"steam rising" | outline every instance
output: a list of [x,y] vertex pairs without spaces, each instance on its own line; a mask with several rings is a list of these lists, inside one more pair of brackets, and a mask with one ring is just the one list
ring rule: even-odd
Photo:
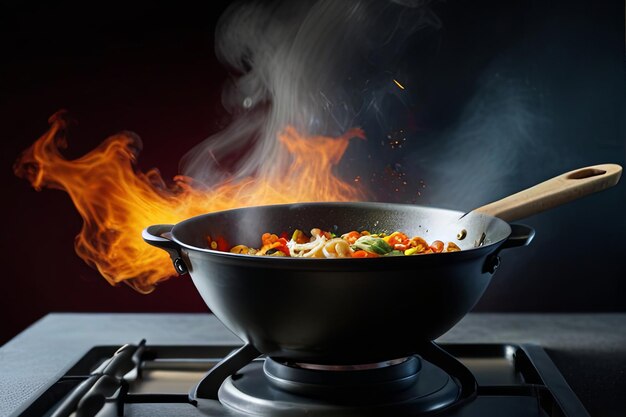
[[458,121],[447,129],[423,139],[431,146],[424,146],[406,157],[412,175],[421,170],[420,174],[428,176],[429,194],[428,204],[464,210],[470,210],[520,190],[523,184],[530,185],[543,179],[532,167],[553,163],[558,154],[549,144],[549,121],[539,115],[537,111],[541,106],[537,96],[526,84],[512,75],[500,73],[502,63],[494,62],[479,82],[477,93],[467,103]]
[[306,135],[338,136],[354,126],[359,117],[379,118],[382,96],[388,93],[406,39],[422,27],[439,25],[437,19],[427,6],[428,1],[414,0],[379,1],[373,0],[324,0],[303,2],[286,0],[260,3],[249,2],[233,4],[221,18],[216,29],[216,54],[221,61],[234,75],[223,91],[223,104],[233,117],[231,124],[225,129],[201,143],[187,153],[181,161],[181,172],[208,186],[230,179],[235,180],[251,176],[261,176],[265,178],[280,178],[290,164],[290,154],[278,145],[277,136],[289,125]]
[[[260,176],[288,188],[284,174],[292,162],[288,147],[282,146],[276,138],[290,126],[305,135],[339,136],[356,126],[363,126],[370,141],[368,148],[351,152],[359,166],[348,173],[360,182],[370,174],[375,197],[386,200],[468,209],[487,203],[538,179],[522,166],[529,158],[540,165],[552,156],[544,141],[546,122],[536,114],[541,105],[528,86],[506,68],[506,60],[492,62],[478,81],[475,95],[468,101],[456,122],[438,131],[406,130],[407,121],[420,109],[413,102],[420,101],[419,92],[405,87],[397,81],[416,81],[417,74],[406,66],[407,61],[420,62],[412,43],[418,30],[441,27],[427,0],[341,0],[293,1],[286,0],[269,2],[240,2],[231,6],[220,19],[216,31],[216,55],[232,74],[223,91],[222,102],[233,118],[229,126],[190,150],[181,160],[181,173],[208,187],[228,181]],[[385,149],[374,147],[389,138]]]

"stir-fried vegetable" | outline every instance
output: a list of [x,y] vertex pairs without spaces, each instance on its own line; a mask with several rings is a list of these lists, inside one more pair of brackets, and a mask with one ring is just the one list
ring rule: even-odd
[[385,255],[391,252],[394,248],[382,238],[375,237],[370,235],[366,235],[359,238],[355,241],[354,246],[367,252],[374,253],[380,255]]
[[383,233],[372,234],[367,231],[351,231],[338,237],[332,233],[316,228],[311,230],[310,236],[297,229],[292,233],[290,240],[287,232],[280,235],[265,232],[261,237],[261,247],[257,249],[242,245],[236,245],[229,250],[224,239],[218,238],[214,240],[208,237],[209,248],[240,254],[285,257],[321,258],[369,258],[385,256],[408,256],[433,253],[453,252],[462,250],[455,244],[449,241],[446,246],[441,240],[435,240],[430,244],[418,235],[410,239],[406,234],[397,231],[388,235]]

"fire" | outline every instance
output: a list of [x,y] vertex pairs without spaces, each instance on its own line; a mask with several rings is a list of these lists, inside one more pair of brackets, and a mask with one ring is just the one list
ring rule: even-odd
[[75,239],[75,251],[86,263],[96,268],[112,286],[122,281],[143,294],[153,291],[157,283],[176,274],[167,254],[144,243],[140,232],[149,225],[175,223],[199,214],[244,206],[311,201],[344,201],[357,200],[363,197],[363,191],[333,175],[332,169],[339,161],[347,148],[349,140],[354,137],[365,138],[361,129],[352,129],[340,137],[306,136],[299,133],[292,127],[287,126],[277,139],[290,155],[292,161],[286,172],[280,173],[280,178],[265,178],[251,177],[241,181],[225,181],[210,189],[198,186],[190,177],[176,176],[171,184],[166,183],[156,169],[141,173],[134,167],[141,144],[139,138],[129,133],[122,133],[109,137],[95,149],[75,160],[66,160],[59,149],[67,147],[65,132],[68,124],[62,111],[50,117],[50,129],[21,155],[14,167],[15,174],[29,180],[36,190],[47,188],[59,189],[68,193],[83,220],[82,229]]

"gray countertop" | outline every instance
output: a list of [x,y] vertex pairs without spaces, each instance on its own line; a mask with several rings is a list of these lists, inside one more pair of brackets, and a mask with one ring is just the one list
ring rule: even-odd
[[[96,345],[113,345],[137,342],[145,337],[149,344],[174,345],[205,345],[240,344],[242,343],[213,316],[208,314],[73,314],[55,313],[46,316],[0,348],[0,416],[18,415],[31,402],[68,370],[87,350]],[[452,343],[533,343],[543,346],[592,416],[626,416],[626,314],[508,314],[482,313],[469,315],[438,341]]]

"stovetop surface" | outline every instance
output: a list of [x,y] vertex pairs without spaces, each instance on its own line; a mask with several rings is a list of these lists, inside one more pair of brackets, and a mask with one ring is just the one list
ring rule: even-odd
[[[241,343],[211,315],[199,314],[50,314],[0,349],[0,416],[19,416],[38,397],[57,381],[88,351],[97,345],[114,349],[127,342],[135,342],[145,336],[151,346],[178,345],[201,346],[232,346]],[[592,416],[623,416],[625,412],[623,393],[626,389],[626,314],[490,314],[469,314],[439,341],[445,343],[486,343],[537,344],[542,346]],[[164,411],[176,407],[175,415],[183,415],[179,404],[149,406],[136,404],[131,407],[133,415],[155,415],[149,408],[154,407]],[[197,411],[192,405],[188,412]]]
[[[130,352],[125,365],[120,362],[111,373],[111,363],[120,346],[98,346],[91,349],[52,386],[22,413],[21,417],[53,416],[58,417],[70,416],[75,409],[81,410],[77,415],[98,417],[111,416],[229,416],[250,415],[227,409],[216,400],[190,401],[188,393],[206,373],[238,346],[151,346],[143,341],[138,344],[125,346]],[[512,417],[590,417],[587,412],[543,349],[534,345],[492,344],[441,344],[443,349],[458,359],[472,372],[478,384],[476,398],[461,405],[447,408],[437,414],[441,417],[506,415]],[[256,361],[262,365],[263,357]],[[365,414],[370,408],[364,407]],[[118,377],[111,378],[114,372]]]

